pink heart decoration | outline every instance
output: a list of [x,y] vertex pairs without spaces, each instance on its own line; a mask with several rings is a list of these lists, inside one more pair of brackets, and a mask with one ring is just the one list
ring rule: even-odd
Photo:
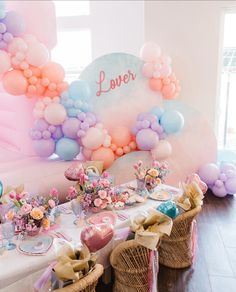
[[84,228],[81,233],[81,241],[89,248],[90,252],[95,252],[106,246],[110,241],[112,238],[114,234],[113,226],[112,225],[104,224],[100,224],[98,225],[92,225]]

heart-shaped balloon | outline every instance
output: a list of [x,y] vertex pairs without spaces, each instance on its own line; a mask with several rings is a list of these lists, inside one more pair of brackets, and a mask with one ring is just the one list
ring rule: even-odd
[[81,233],[81,241],[89,248],[90,252],[95,252],[106,246],[110,241],[112,238],[114,234],[113,226],[109,224],[103,224],[95,225],[91,225],[87,227],[84,228]]

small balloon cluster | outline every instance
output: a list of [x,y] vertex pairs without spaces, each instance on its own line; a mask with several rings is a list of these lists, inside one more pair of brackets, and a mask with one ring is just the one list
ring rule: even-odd
[[141,58],[144,62],[142,72],[145,77],[149,78],[149,84],[150,88],[154,91],[161,92],[164,99],[173,99],[177,97],[181,89],[178,80],[173,72],[172,73],[171,62],[172,62],[170,57],[162,54],[160,48],[157,44],[153,43],[145,43],[141,49],[140,54]]
[[65,75],[64,70],[61,65],[49,61],[49,53],[48,48],[33,35],[25,34],[25,23],[23,17],[14,11],[6,11],[5,9],[4,2],[1,1],[0,8],[0,74],[4,89],[9,93],[13,95],[25,95],[28,97],[40,96],[52,97],[58,96],[67,88],[67,84],[64,80]]
[[131,132],[136,136],[136,141],[138,149],[142,150],[151,151],[152,155],[154,159],[164,159],[171,155],[172,150],[171,146],[169,142],[165,140],[168,134],[172,134],[177,133],[183,128],[184,124],[184,119],[181,113],[175,110],[165,110],[159,107],[153,107],[150,112],[146,113],[142,113],[137,116],[136,123]]
[[222,162],[219,166],[213,163],[206,164],[200,167],[198,173],[200,177],[208,186],[216,197],[225,197],[227,194],[232,195],[236,193],[236,166],[230,163],[226,163]]

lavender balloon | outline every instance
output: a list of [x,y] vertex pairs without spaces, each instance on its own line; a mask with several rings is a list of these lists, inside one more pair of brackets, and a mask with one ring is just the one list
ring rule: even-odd
[[3,22],[6,26],[7,27],[7,31],[9,32],[15,36],[19,36],[23,34],[25,30],[25,23],[23,17],[14,11],[11,11],[7,12],[6,16],[3,20]]
[[230,178],[232,179],[228,179],[225,183],[225,187],[227,191],[228,194],[236,194],[236,178]]
[[149,128],[147,129],[143,129],[138,132],[136,136],[136,139],[137,145],[140,150],[144,150],[149,151],[155,148],[157,145],[159,141],[159,139],[158,135],[154,131]]
[[220,197],[225,197],[227,194],[227,190],[226,190],[224,185],[223,185],[220,187],[218,187],[214,185],[211,189],[215,196]]
[[39,119],[35,121],[33,125],[33,130],[44,131],[48,129],[49,125],[44,119]]
[[233,164],[229,163],[224,163],[222,162],[220,167],[221,171],[221,172],[226,173],[228,171],[236,171],[236,168]]
[[49,139],[45,140],[44,139],[42,140],[37,140],[33,141],[33,147],[37,155],[41,157],[48,157],[52,155],[54,153],[55,149],[55,143],[53,139]]
[[58,140],[63,137],[63,133],[61,127],[62,126],[57,126],[55,131],[52,135],[52,137],[54,140]]
[[64,122],[62,126],[62,130],[65,136],[66,137],[74,139],[78,138],[77,137],[77,133],[79,129],[80,125],[81,122],[76,118],[69,118]]
[[218,179],[220,175],[220,171],[217,165],[212,163],[202,165],[198,171],[198,173],[201,179],[208,185],[213,185],[217,179]]

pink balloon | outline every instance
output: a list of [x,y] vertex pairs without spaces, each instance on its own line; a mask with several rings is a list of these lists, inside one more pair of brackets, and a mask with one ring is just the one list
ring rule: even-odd
[[103,224],[98,224],[89,226],[84,228],[81,233],[81,241],[89,248],[90,252],[95,252],[106,246],[110,241],[113,237],[114,233],[112,225],[107,225],[109,224],[101,223]]
[[218,179],[220,175],[220,171],[217,165],[212,163],[208,163],[210,164],[206,164],[202,166],[201,166],[198,172],[199,175],[202,181],[203,180],[206,184],[210,185],[213,185],[217,179]]
[[156,44],[151,42],[148,42],[143,45],[140,52],[141,59],[145,61],[146,62],[155,62],[160,56],[161,55],[161,51],[160,47]]
[[11,61],[9,55],[4,51],[0,50],[0,74],[3,74],[9,70],[11,66]]
[[46,121],[50,124],[55,125],[61,125],[64,121],[67,115],[66,112],[65,107],[64,109],[63,105],[56,103],[50,103],[46,108],[44,112],[44,117]]
[[153,75],[154,68],[152,63],[145,63],[143,66],[142,70],[143,76],[148,77],[146,78],[151,78]]
[[14,10],[23,17],[25,24],[26,33],[35,35],[39,41],[43,43],[50,49],[54,48],[57,42],[57,36],[56,19],[55,6],[53,1],[26,1],[23,0],[19,1],[5,1],[7,10]]
[[162,80],[160,79],[153,78],[149,79],[149,87],[154,91],[161,91],[163,86]]
[[32,43],[28,46],[28,50],[26,54],[26,61],[30,64],[37,67],[41,66],[47,63],[47,62],[49,58],[49,54],[48,50],[46,46],[38,42],[39,43],[36,42]]
[[83,147],[82,153],[85,159],[89,160],[90,159],[92,154],[92,150],[84,148]]
[[167,65],[167,64],[161,68],[160,72],[162,77],[169,77],[167,76],[171,75],[172,71],[170,65]]
[[168,158],[172,153],[172,147],[170,143],[168,141],[164,140],[160,140],[156,147],[152,150],[151,151],[151,152],[153,159],[162,160]]
[[84,147],[88,149],[93,150],[98,149],[103,143],[105,138],[102,130],[98,128],[92,127],[88,129],[84,137],[82,137],[81,141]]
[[22,72],[18,70],[14,70],[7,72],[3,77],[3,86],[5,90],[9,93],[13,95],[21,95],[26,93],[28,84],[27,80],[24,76]]
[[28,47],[26,43],[23,39],[18,37],[19,38],[14,38],[10,43],[8,47],[8,51],[9,53],[14,55],[18,52],[24,52],[26,51]]

